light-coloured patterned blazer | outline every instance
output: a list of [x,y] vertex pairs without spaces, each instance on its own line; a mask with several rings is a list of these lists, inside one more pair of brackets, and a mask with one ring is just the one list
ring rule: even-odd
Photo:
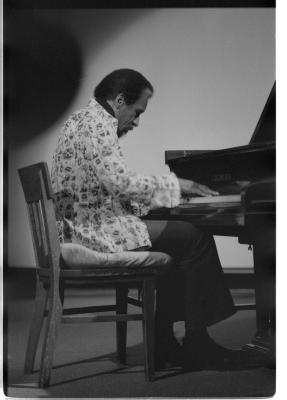
[[56,212],[59,223],[59,233],[62,240],[80,244],[92,249],[103,252],[121,252],[151,245],[146,225],[139,217],[147,214],[150,209],[161,207],[174,207],[179,204],[180,192],[178,180],[174,174],[169,174],[157,176],[147,176],[130,171],[126,164],[119,142],[117,134],[118,121],[101,106],[95,99],[91,99],[85,108],[73,114],[66,122],[61,132],[53,158],[51,175],[53,188],[56,194],[55,198]]

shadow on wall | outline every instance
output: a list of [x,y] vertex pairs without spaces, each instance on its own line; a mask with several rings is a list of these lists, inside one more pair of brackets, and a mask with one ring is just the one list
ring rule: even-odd
[[8,16],[5,20],[5,87],[4,96],[6,108],[5,121],[7,143],[10,149],[26,142],[49,127],[65,110],[69,105],[77,91],[82,71],[82,57],[80,49],[74,38],[60,27],[48,23],[32,12],[24,12]]

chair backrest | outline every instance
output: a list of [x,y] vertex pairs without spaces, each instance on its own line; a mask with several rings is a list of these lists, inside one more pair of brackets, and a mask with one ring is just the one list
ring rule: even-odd
[[32,232],[32,236],[36,260],[38,268],[50,269],[53,274],[59,272],[60,250],[60,244],[59,240],[53,199],[54,195],[52,188],[48,166],[44,161],[36,164],[25,167],[18,170],[19,175],[23,189],[28,209],[29,219]]

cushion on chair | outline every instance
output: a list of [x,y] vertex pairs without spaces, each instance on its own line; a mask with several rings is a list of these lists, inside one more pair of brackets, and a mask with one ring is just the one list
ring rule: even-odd
[[165,270],[171,265],[172,259],[169,255],[160,252],[140,251],[130,251],[115,253],[104,253],[95,251],[78,244],[69,243],[61,244],[61,254],[66,268],[77,269],[82,268],[111,267],[115,267],[119,269],[124,268],[137,268],[160,267]]

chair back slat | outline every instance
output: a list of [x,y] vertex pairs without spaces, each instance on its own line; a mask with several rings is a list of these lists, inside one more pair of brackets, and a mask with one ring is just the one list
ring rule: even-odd
[[46,163],[38,163],[18,170],[25,197],[27,203],[30,226],[32,233],[33,243],[37,266],[39,268],[47,268],[51,270],[53,276],[59,274],[60,247],[53,200],[54,196],[52,189],[48,167]]
[[48,242],[47,233],[46,233],[44,217],[42,207],[42,201],[40,201],[37,205],[37,209],[36,207],[38,217],[39,219],[40,234],[41,242],[43,247],[43,251],[46,256],[48,256]]
[[36,202],[28,204],[28,208],[30,216],[30,219],[32,223],[32,231],[34,231],[34,235],[37,242],[36,242],[39,247],[42,245],[41,232],[39,216],[38,209],[38,203],[40,202]]
[[29,219],[32,235],[34,250],[38,269],[39,268],[48,268],[48,260],[47,258],[48,254],[47,239],[45,233],[44,223],[40,209],[41,205],[40,201],[39,202],[31,203],[27,205],[28,207]]

